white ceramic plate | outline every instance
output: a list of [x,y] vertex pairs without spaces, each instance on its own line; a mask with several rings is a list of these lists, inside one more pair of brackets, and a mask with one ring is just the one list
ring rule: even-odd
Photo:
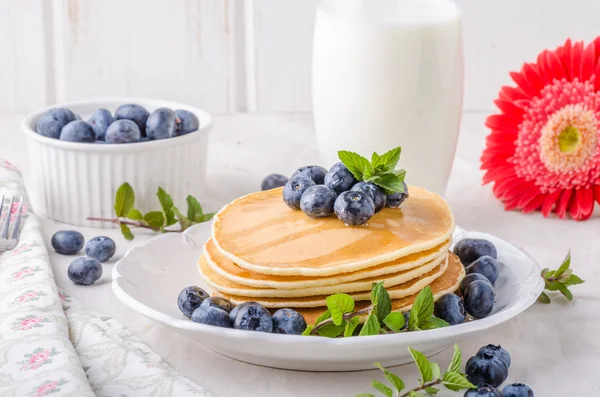
[[343,371],[371,369],[373,361],[380,361],[386,366],[400,365],[412,361],[406,347],[410,346],[429,355],[434,354],[469,336],[500,324],[516,316],[533,304],[542,291],[544,286],[537,263],[526,253],[516,246],[493,236],[483,233],[466,232],[456,229],[455,242],[464,237],[486,238],[495,244],[499,252],[499,258],[504,264],[495,287],[497,299],[493,314],[486,318],[446,328],[425,331],[373,336],[331,339],[323,337],[293,336],[227,329],[195,323],[183,316],[177,306],[178,293],[186,286],[197,285],[211,291],[195,267],[203,245],[210,235],[210,222],[196,226],[181,234],[175,233],[160,235],[129,251],[114,267],[112,287],[117,297],[128,306],[142,315],[170,326],[219,353],[235,359],[254,364],[285,369],[317,371]]

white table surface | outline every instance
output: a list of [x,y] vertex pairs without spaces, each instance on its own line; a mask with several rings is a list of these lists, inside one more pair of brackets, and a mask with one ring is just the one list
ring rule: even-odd
[[[465,114],[456,158],[446,196],[455,213],[458,224],[467,229],[489,232],[522,246],[544,267],[557,267],[570,248],[573,254],[572,267],[587,283],[573,288],[576,301],[568,303],[558,296],[551,305],[536,304],[516,319],[462,344],[463,356],[470,357],[480,347],[489,343],[500,344],[509,350],[513,359],[508,381],[530,384],[538,397],[557,396],[598,396],[600,387],[595,379],[600,370],[600,223],[598,210],[589,221],[580,223],[556,218],[545,219],[538,213],[525,215],[517,212],[505,212],[501,204],[493,197],[490,186],[482,187],[479,160],[487,131],[483,125],[485,114]],[[358,393],[371,391],[371,379],[383,380],[378,372],[332,373],[295,372],[252,366],[223,357],[155,322],[142,317],[124,306],[113,296],[110,287],[110,275],[113,261],[106,266],[102,279],[93,286],[76,286],[67,279],[66,270],[72,258],[50,253],[57,284],[93,309],[116,318],[138,335],[177,370],[220,396],[353,396]],[[288,174],[301,165],[318,162],[310,114],[253,114],[218,116],[210,140],[208,178],[210,189],[204,206],[212,210],[241,195],[258,189],[262,177],[273,172]],[[22,168],[27,183],[28,158],[24,139],[19,128],[20,116],[0,116],[0,156]],[[128,244],[115,230],[97,230],[89,228],[77,228],[88,238],[101,234],[113,237],[118,245],[116,260],[132,246],[149,238],[151,234],[137,231],[135,240]],[[394,370],[411,386],[415,385],[418,377],[415,366],[405,365]],[[71,227],[48,220],[42,220],[48,240],[54,231]],[[446,367],[451,353],[447,350],[434,358],[442,367]],[[447,393],[440,396],[457,396],[462,394]]]

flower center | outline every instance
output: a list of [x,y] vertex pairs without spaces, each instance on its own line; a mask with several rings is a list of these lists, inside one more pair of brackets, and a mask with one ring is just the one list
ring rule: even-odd
[[562,174],[578,170],[595,156],[598,142],[598,123],[593,111],[589,110],[580,104],[567,105],[553,114],[542,128],[539,142],[540,158],[547,169]]
[[577,128],[573,126],[569,126],[560,133],[558,137],[558,143],[560,151],[564,153],[569,153],[575,151],[581,143],[581,136]]

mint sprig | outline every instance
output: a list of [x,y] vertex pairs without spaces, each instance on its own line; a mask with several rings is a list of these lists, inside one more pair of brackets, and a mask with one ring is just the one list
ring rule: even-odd
[[[214,213],[204,213],[202,207],[196,198],[190,195],[186,199],[188,207],[187,212],[187,216],[182,214],[174,204],[172,198],[163,188],[159,187],[157,192],[157,196],[161,209],[144,214],[135,207],[135,194],[133,189],[128,183],[124,183],[118,189],[116,193],[114,207],[116,218],[112,219],[93,217],[88,217],[87,220],[94,221],[112,222],[118,224],[125,239],[132,240],[134,236],[131,230],[130,226],[145,228],[158,232],[181,232],[194,225],[212,219]],[[178,229],[166,229],[176,224],[180,224]]]
[[357,153],[349,151],[339,151],[338,156],[344,165],[352,174],[359,181],[371,182],[383,189],[386,194],[399,193],[404,193],[404,186],[403,184],[406,172],[405,170],[395,170],[399,161],[401,152],[401,147],[397,147],[381,155],[374,152],[371,157],[371,161]]
[[[392,311],[392,301],[386,289],[383,282],[373,283],[370,297],[371,303],[368,307],[355,311],[355,303],[351,295],[340,293],[334,294],[326,298],[327,310],[318,317],[313,324],[308,325],[302,335],[317,335],[335,338],[340,337],[362,336],[369,336],[382,334],[432,329],[450,326],[447,322],[434,316],[434,297],[430,286],[423,289],[417,296],[410,313],[408,326],[405,328],[405,318],[402,313]],[[367,316],[364,324],[360,326],[360,316]]]
[[[450,390],[455,391],[476,388],[476,386],[469,382],[464,374],[460,372],[462,355],[458,345],[455,345],[452,359],[447,371],[442,374],[439,366],[437,363],[429,361],[424,354],[410,347],[408,349],[418,369],[421,376],[418,386],[402,394],[405,387],[405,383],[401,378],[390,371],[378,362],[374,362],[374,366],[381,370],[389,385],[377,380],[373,380],[371,384],[373,388],[388,397],[420,397],[425,395],[421,392],[432,395],[437,394],[440,390],[437,386],[443,386]],[[375,395],[368,393],[357,394],[356,397],[375,397]]]
[[[569,301],[573,301],[573,295],[569,288],[571,286],[584,283],[584,280],[574,274],[572,269],[570,268],[571,262],[571,253],[569,251],[565,259],[557,270],[551,270],[548,268],[543,269],[541,273],[545,283],[545,290],[550,291],[558,291]],[[542,292],[539,298],[540,302],[548,304],[551,303],[550,297],[546,292]]]

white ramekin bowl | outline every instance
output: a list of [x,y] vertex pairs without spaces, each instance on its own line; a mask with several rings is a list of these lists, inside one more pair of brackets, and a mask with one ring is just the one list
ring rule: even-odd
[[[136,207],[143,212],[161,209],[155,193],[160,185],[172,196],[175,204],[185,208],[185,198],[189,194],[200,198],[204,189],[208,140],[208,133],[212,126],[212,118],[206,111],[184,104],[160,100],[133,98],[110,98],[53,105],[30,114],[24,121],[22,127],[26,136],[30,161],[30,176],[29,191],[34,210],[41,215],[57,221],[80,226],[107,227],[114,226],[109,223],[87,221],[86,217],[114,218],[114,199],[116,191],[121,184],[127,182],[132,186],[136,195]],[[68,108],[86,120],[97,108],[105,108],[114,113],[117,107],[128,103],[139,104],[151,112],[157,108],[185,109],[196,114],[200,122],[200,130],[178,137],[161,140],[127,144],[99,144],[66,142],[36,134],[35,125],[39,117],[51,108],[58,107]]]

